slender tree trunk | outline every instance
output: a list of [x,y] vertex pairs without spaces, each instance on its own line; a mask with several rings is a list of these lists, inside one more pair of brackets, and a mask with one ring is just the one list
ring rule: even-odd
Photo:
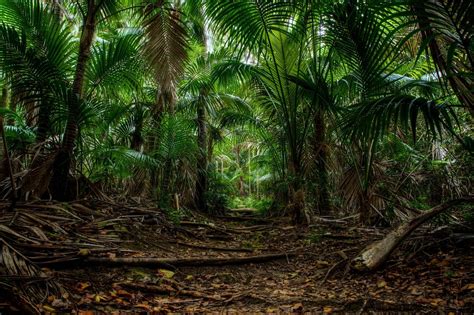
[[197,115],[198,136],[197,137],[198,145],[197,172],[197,176],[195,192],[195,203],[197,208],[202,211],[207,211],[207,205],[206,194],[208,186],[208,161],[207,152],[208,148],[207,133],[206,109],[203,101],[198,102]]
[[[164,95],[161,91],[157,93],[156,103],[152,111],[152,129],[154,131],[149,139],[147,147],[147,152],[152,153],[158,149],[160,139],[159,134],[160,130],[165,109],[165,104]],[[150,171],[150,182],[151,194],[153,198],[157,198],[158,189],[159,185],[159,173],[157,168],[153,167]]]
[[304,212],[306,204],[305,203],[305,191],[302,182],[303,177],[301,165],[301,161],[296,157],[292,157],[288,165],[288,173],[290,177],[289,188],[289,199],[290,203],[288,206],[291,216],[293,224],[298,224],[302,223],[305,216]]
[[142,133],[143,129],[143,117],[139,116],[141,117],[135,117],[135,119],[134,124],[135,128],[131,136],[131,149],[140,152],[142,151],[143,141],[143,137]]
[[[195,204],[197,208],[202,211],[207,211],[207,200],[206,196],[208,187],[208,137],[207,118],[206,105],[204,99],[203,99],[198,102],[197,109],[197,121],[198,133],[197,137],[198,151],[199,149],[197,160],[197,175],[195,191]],[[204,26],[201,40],[204,48],[203,53],[205,57],[208,54],[207,39],[207,31],[205,23]],[[208,91],[201,89],[199,93],[202,98],[206,97]]]
[[67,200],[68,182],[68,176],[72,161],[75,142],[78,134],[78,125],[77,120],[79,106],[82,98],[86,67],[90,58],[90,54],[96,29],[96,14],[97,8],[95,4],[95,0],[89,0],[86,15],[83,26],[79,47],[79,52],[72,89],[72,96],[68,106],[68,115],[65,133],[63,139],[62,146],[56,158],[53,169],[53,175],[51,185],[51,190],[55,199],[62,200]]
[[43,99],[45,100],[42,100],[39,107],[38,120],[38,126],[36,134],[36,143],[40,143],[44,142],[47,138],[48,134],[48,132],[50,129],[51,124],[50,123],[50,108],[49,103],[47,99]]
[[323,112],[319,111],[315,114],[314,127],[314,132],[315,130],[314,139],[314,151],[315,158],[317,177],[317,185],[318,185],[316,198],[318,210],[320,215],[326,215],[330,213],[330,206],[328,188],[327,153],[327,148],[325,143],[326,137],[326,129]]
[[[0,181],[1,181],[7,177],[8,177],[8,162],[6,156],[6,152],[5,152],[3,143],[2,144],[0,144]],[[7,107],[8,99],[8,88],[5,82],[2,88],[2,92],[0,100],[0,108],[5,108]],[[3,126],[4,120],[2,116],[0,116],[0,124],[2,127],[1,132],[3,132],[4,131]]]

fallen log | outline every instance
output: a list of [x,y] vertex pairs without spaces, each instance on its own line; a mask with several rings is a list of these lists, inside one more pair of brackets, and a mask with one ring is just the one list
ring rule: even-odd
[[383,238],[383,239],[373,243],[368,246],[355,258],[351,261],[351,266],[354,270],[361,271],[371,271],[381,266],[388,258],[391,254],[400,244],[407,237],[416,229],[424,223],[442,213],[457,205],[465,203],[474,203],[474,196],[467,196],[461,198],[452,200],[434,207],[427,211],[402,224]]
[[148,267],[167,267],[171,266],[175,267],[188,266],[212,266],[233,265],[240,264],[261,263],[279,259],[286,259],[295,256],[295,253],[279,253],[275,254],[269,254],[252,256],[238,257],[230,257],[194,258],[167,258],[145,257],[87,257],[84,261],[94,264],[117,265],[122,265]]

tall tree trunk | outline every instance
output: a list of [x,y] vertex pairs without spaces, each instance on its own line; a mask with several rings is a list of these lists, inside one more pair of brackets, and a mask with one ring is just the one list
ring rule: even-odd
[[50,109],[49,102],[47,99],[43,99],[40,104],[39,108],[38,119],[38,126],[36,134],[36,143],[40,143],[44,142],[47,138],[49,130],[51,125],[50,120]]
[[[150,138],[148,152],[152,153],[158,149],[160,142],[160,134],[159,134],[165,112],[171,115],[174,115],[174,107],[176,100],[176,92],[171,90],[165,91],[160,90],[157,95],[157,99],[152,114],[152,129],[156,131]],[[172,173],[170,169],[171,165],[171,161],[166,161],[164,171],[161,178],[161,188],[160,185],[160,171],[155,167],[150,170],[150,180],[152,197],[156,199],[158,197],[158,190],[160,187],[161,200],[159,205],[164,206],[163,200],[170,200],[169,196],[162,196],[169,194],[169,184],[171,180]]]
[[68,200],[68,176],[72,161],[75,142],[78,134],[78,127],[77,120],[79,106],[82,98],[86,67],[90,58],[90,54],[96,29],[96,18],[97,8],[94,0],[89,0],[86,15],[82,29],[82,33],[79,46],[79,52],[72,89],[72,96],[68,106],[68,115],[65,132],[61,148],[58,153],[53,168],[53,175],[51,183],[51,190],[55,199],[60,200]]
[[[207,95],[208,91],[202,88],[199,92],[202,99],[198,101],[197,110],[197,125],[198,129],[197,142],[198,146],[197,169],[197,175],[195,191],[195,204],[198,210],[207,211],[207,200],[206,196],[208,187],[208,138],[207,116],[206,105],[204,99]],[[207,56],[208,52],[207,41],[207,30],[206,25],[204,22],[202,33],[202,37],[201,39],[203,47],[203,55]]]
[[[0,181],[8,177],[8,163],[5,150],[4,149],[3,140],[2,138],[2,142],[0,145]],[[2,91],[0,101],[0,108],[5,108],[7,107],[8,99],[8,88],[5,82],[2,87]],[[4,122],[4,120],[3,116],[0,116],[0,124],[2,128],[0,131],[3,132],[4,130],[3,126]]]
[[304,211],[306,206],[305,199],[305,191],[303,185],[303,176],[302,172],[301,161],[297,157],[293,156],[290,160],[288,164],[289,185],[288,189],[289,199],[289,203],[288,207],[292,220],[293,224],[298,224],[302,223],[305,217]]
[[325,141],[326,135],[326,129],[323,112],[319,110],[315,115],[314,124],[314,142],[314,151],[317,176],[317,185],[318,185],[316,198],[318,211],[320,215],[326,215],[330,213],[330,204],[329,199],[328,188],[327,153],[327,149]]
[[134,150],[140,152],[142,151],[143,141],[143,134],[142,136],[143,128],[143,117],[139,111],[138,115],[134,118],[134,125],[135,127],[133,132],[131,136],[131,143],[130,147]]
[[197,115],[197,121],[198,133],[197,137],[198,145],[197,172],[197,176],[195,192],[195,203],[197,208],[202,211],[207,211],[207,205],[206,194],[208,186],[208,161],[207,154],[208,146],[207,136],[208,138],[207,131],[206,110],[204,101],[198,102]]

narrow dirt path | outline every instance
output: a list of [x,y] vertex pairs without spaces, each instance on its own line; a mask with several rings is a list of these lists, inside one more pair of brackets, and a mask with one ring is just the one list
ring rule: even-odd
[[62,276],[69,279],[68,284],[77,299],[79,309],[109,311],[118,310],[137,310],[171,312],[303,312],[310,311],[321,312],[350,311],[359,312],[371,310],[384,311],[461,311],[472,310],[474,300],[472,284],[474,280],[472,244],[455,248],[447,245],[441,252],[421,253],[409,261],[396,256],[385,269],[372,274],[348,274],[347,258],[354,256],[364,245],[382,235],[381,231],[374,229],[356,229],[343,224],[324,224],[311,228],[294,227],[287,222],[248,217],[244,220],[228,218],[213,220],[183,221],[173,238],[165,238],[155,233],[150,226],[133,235],[129,241],[138,238],[139,242],[126,242],[121,246],[137,252],[127,253],[126,257],[161,257],[194,259],[198,260],[226,258],[240,258],[285,253],[289,254],[260,263],[228,264],[220,266],[208,266],[201,262],[199,266],[159,268],[123,267],[119,268],[97,267],[64,272]]
[[[84,201],[76,203],[60,204],[39,202],[19,205],[16,212],[3,212],[0,222],[1,259],[0,264],[0,288],[5,293],[11,293],[18,288],[25,292],[19,304],[33,296],[37,302],[30,307],[42,312],[132,312],[226,312],[231,313],[254,312],[362,312],[366,311],[471,312],[474,308],[474,246],[472,238],[461,241],[448,228],[431,234],[432,229],[420,229],[398,250],[381,270],[365,274],[348,273],[348,261],[369,243],[381,238],[388,231],[381,229],[359,227],[347,220],[321,220],[311,227],[294,226],[284,219],[265,219],[244,212],[211,219],[197,214],[178,225],[170,224],[159,209]],[[3,292],[0,296],[0,311],[13,309],[11,299],[2,299]]]

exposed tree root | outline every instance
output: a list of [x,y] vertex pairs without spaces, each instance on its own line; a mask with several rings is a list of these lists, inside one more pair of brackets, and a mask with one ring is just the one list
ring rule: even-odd
[[368,271],[376,269],[386,261],[390,255],[400,244],[407,237],[416,229],[424,223],[442,213],[457,205],[464,203],[474,203],[474,196],[468,196],[459,199],[455,199],[434,207],[431,209],[415,217],[409,221],[401,225],[387,235],[381,240],[371,244],[367,247],[355,258],[352,261],[351,267],[356,270],[361,271]]
[[215,301],[222,301],[222,298],[208,295],[204,293],[196,291],[179,288],[174,288],[168,285],[158,285],[137,283],[123,282],[118,284],[120,286],[142,291],[143,292],[148,292],[160,294],[172,294],[177,295],[188,296],[198,298],[202,298]]
[[193,244],[177,241],[177,244],[183,246],[195,248],[209,250],[223,251],[232,252],[253,252],[253,249],[247,248],[243,248],[223,247],[211,246],[203,245]]
[[155,267],[166,266],[164,267],[172,266],[176,267],[181,266],[212,266],[233,265],[240,264],[261,263],[279,259],[288,258],[296,255],[294,253],[279,253],[275,254],[271,254],[241,257],[228,257],[206,258],[167,258],[145,257],[88,257],[85,261],[92,263],[110,265],[121,265]]
[[230,211],[239,213],[254,214],[257,212],[257,209],[253,208],[233,208],[235,209],[230,209]]

